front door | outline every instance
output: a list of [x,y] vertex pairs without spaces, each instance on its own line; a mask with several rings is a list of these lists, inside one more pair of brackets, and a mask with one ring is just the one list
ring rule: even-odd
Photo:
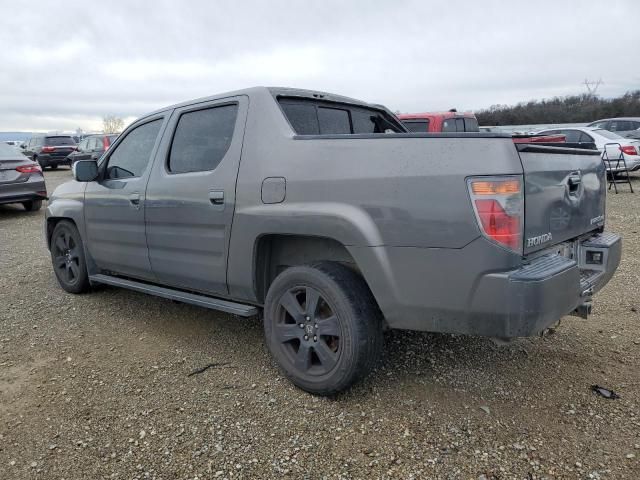
[[99,180],[89,183],[85,191],[85,218],[87,246],[92,258],[99,269],[122,275],[151,280],[154,279],[149,260],[145,234],[145,188],[149,176],[151,160],[157,148],[158,140],[164,119],[156,117],[130,129],[114,147],[100,166],[101,176]]
[[147,239],[151,266],[159,282],[179,288],[217,294],[227,294],[226,267],[231,225],[235,203],[235,189],[248,104],[247,97],[239,96],[180,108],[175,110],[170,120],[152,171],[147,190],[146,205]]

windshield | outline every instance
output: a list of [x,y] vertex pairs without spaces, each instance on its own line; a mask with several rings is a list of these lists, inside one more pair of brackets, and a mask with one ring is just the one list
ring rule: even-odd
[[616,139],[625,138],[616,133],[608,131],[609,130],[600,129],[596,129],[592,131],[608,139],[612,139],[612,140]]

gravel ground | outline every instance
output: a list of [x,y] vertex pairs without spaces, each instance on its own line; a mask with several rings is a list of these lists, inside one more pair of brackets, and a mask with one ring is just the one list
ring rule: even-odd
[[[276,370],[265,349],[260,321],[243,319],[107,286],[80,297],[64,293],[55,281],[42,238],[43,211],[28,214],[19,207],[0,205],[0,479],[103,479],[303,478],[574,479],[640,479],[640,339],[639,264],[640,194],[624,193],[608,198],[608,230],[623,234],[625,243],[622,265],[613,280],[597,297],[593,316],[587,321],[568,316],[552,334],[499,347],[482,338],[390,331],[386,336],[385,359],[380,370],[348,392],[333,399],[315,398],[293,387]],[[609,401],[590,392],[592,383],[611,387],[621,398]],[[71,177],[68,169],[45,173],[50,190]],[[188,374],[210,363],[219,364],[199,374]],[[640,192],[640,178],[633,183]]]

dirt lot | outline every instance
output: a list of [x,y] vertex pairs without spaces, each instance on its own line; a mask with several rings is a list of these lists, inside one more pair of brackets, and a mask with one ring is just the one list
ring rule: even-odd
[[[315,398],[291,386],[274,367],[264,347],[260,323],[114,288],[101,288],[88,295],[75,296],[64,293],[56,284],[41,234],[44,212],[26,213],[20,207],[0,206],[0,479],[289,478],[590,479],[639,479],[640,473],[640,302],[638,297],[640,266],[640,179],[633,180],[638,192],[608,196],[608,228],[625,236],[623,263],[615,279],[598,295],[593,317],[587,321],[567,316],[553,334],[498,347],[486,339],[445,335],[392,332],[386,335],[386,352],[382,368],[351,391],[334,399]],[[613,388],[622,398],[609,401],[590,392],[592,383]],[[46,173],[49,190],[71,177],[67,169]],[[193,370],[213,362],[220,365],[190,377]]]

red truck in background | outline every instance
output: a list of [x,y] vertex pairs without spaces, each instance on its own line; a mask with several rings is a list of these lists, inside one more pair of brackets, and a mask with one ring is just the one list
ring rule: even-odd
[[397,116],[404,125],[410,132],[417,133],[430,132],[428,133],[449,132],[479,132],[479,127],[478,122],[475,116],[472,112],[458,112],[454,109],[446,112],[432,112],[409,114],[399,114]]
[[[480,131],[477,119],[472,112],[458,112],[454,109],[446,112],[430,112],[410,114],[399,114],[397,116],[410,133],[415,133],[466,132],[478,132]],[[564,135],[546,135],[514,134],[513,139],[514,143],[564,143],[566,140]]]

